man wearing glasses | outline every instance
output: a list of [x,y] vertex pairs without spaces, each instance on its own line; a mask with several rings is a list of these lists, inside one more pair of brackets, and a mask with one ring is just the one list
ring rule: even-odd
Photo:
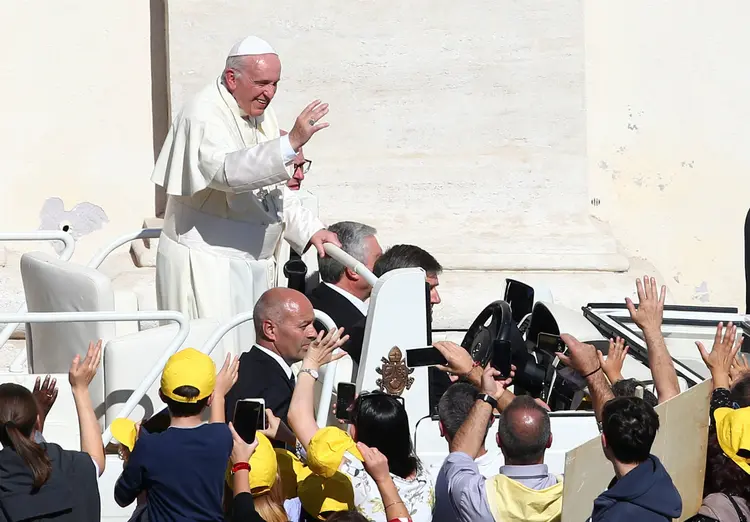
[[[328,112],[328,105],[317,100],[308,105],[297,118],[288,135],[281,136],[276,116],[269,106],[276,93],[281,74],[281,65],[278,55],[268,43],[252,35],[237,43],[229,52],[222,74],[185,105],[174,120],[156,163],[151,180],[165,189],[168,199],[156,259],[157,308],[181,311],[190,318],[213,318],[224,321],[239,313],[250,311],[261,294],[276,283],[277,268],[275,255],[283,236],[300,254],[313,245],[322,256],[324,242],[338,243],[336,235],[326,230],[324,224],[296,198],[287,198],[286,184],[293,175],[288,167],[314,134],[328,126],[323,120]],[[235,328],[230,340],[238,351],[251,346],[255,338],[251,323]]]

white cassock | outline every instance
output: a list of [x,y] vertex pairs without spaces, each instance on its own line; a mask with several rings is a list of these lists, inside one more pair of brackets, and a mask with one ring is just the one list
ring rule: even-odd
[[[313,234],[325,227],[314,214],[302,206],[298,198],[284,198],[285,183],[292,176],[286,165],[296,156],[286,137],[281,139],[275,114],[269,106],[259,118],[248,117],[219,79],[185,105],[173,123],[155,166],[151,180],[166,189],[168,196],[163,228],[158,247],[156,265],[157,305],[161,309],[182,311],[190,318],[214,318],[224,321],[241,312],[251,311],[262,293],[276,284],[276,263],[274,255],[283,236],[297,252],[303,252]],[[234,330],[233,340],[228,334],[224,341],[234,342],[237,350],[244,351],[251,347],[255,339],[252,322]]]

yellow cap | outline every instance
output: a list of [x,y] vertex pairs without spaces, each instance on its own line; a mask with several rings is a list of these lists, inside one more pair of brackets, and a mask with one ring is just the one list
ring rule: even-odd
[[136,423],[130,419],[126,418],[116,418],[111,425],[111,431],[112,435],[118,442],[126,447],[131,451],[132,451],[136,441],[137,436]]
[[301,462],[297,456],[287,450],[280,448],[275,448],[278,467],[278,473],[282,482],[283,492],[285,499],[297,498],[298,483],[302,481],[312,474],[311,470]]
[[[718,441],[724,453],[734,462],[747,473],[750,474],[750,408],[733,409],[724,407],[725,408],[718,408],[714,413]],[[747,456],[741,456],[737,453],[742,453]]]
[[313,437],[310,442],[308,450],[308,464],[313,473],[327,478],[331,477],[337,472],[344,454],[348,451],[355,457],[361,461],[364,460],[350,435],[337,427],[333,426],[329,426],[318,430]]
[[[251,469],[249,476],[250,490],[255,498],[270,491],[276,481],[278,468],[276,453],[269,439],[260,432],[256,432],[256,438],[258,442],[258,446],[251,457],[249,462]],[[231,462],[227,468],[226,477],[227,483],[231,489],[232,484],[231,467]]]
[[[214,391],[216,376],[216,370],[213,360],[207,355],[193,348],[185,348],[170,357],[163,371],[161,379],[161,392],[167,397],[177,402],[184,403],[194,403],[209,396]],[[188,398],[177,395],[173,391],[182,386],[192,386],[200,391],[195,398]]]
[[353,487],[349,478],[339,471],[327,478],[315,475],[311,475],[298,484],[298,496],[305,511],[320,520],[325,520],[324,513],[352,510],[355,509]]

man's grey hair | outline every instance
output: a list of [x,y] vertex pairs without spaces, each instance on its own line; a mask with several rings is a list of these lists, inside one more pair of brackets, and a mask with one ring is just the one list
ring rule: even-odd
[[[366,259],[367,253],[365,243],[365,238],[376,235],[377,231],[374,227],[357,222],[347,221],[342,221],[329,226],[328,230],[337,234],[342,250],[361,262],[366,264]],[[344,273],[345,269],[344,265],[333,259],[329,255],[318,259],[319,267],[319,273],[322,281],[327,283],[334,284],[340,280]]]
[[235,75],[240,75],[244,73],[245,61],[244,61],[247,56],[231,56],[226,59],[225,67],[222,76],[222,81],[225,82],[226,72],[227,70],[231,70],[235,71]]

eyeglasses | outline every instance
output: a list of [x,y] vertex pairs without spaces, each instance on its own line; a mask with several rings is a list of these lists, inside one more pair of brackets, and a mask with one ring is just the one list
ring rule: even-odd
[[303,174],[307,174],[309,172],[312,162],[311,160],[306,160],[301,163],[294,163],[288,166],[293,176],[297,169],[301,169]]

